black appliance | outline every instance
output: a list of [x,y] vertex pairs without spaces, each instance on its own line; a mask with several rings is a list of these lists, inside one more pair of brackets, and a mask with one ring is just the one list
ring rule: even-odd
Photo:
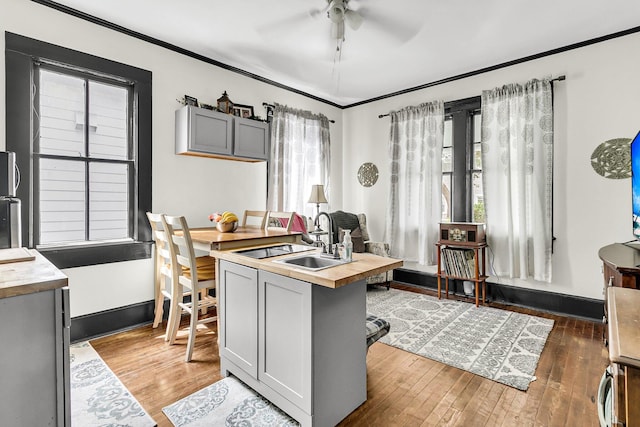
[[295,253],[313,250],[317,247],[293,244],[282,244],[280,245],[261,248],[250,249],[235,251],[233,252],[252,258],[261,259]]
[[16,196],[17,189],[19,185],[19,172],[16,163],[16,157],[14,152],[0,152],[0,248],[22,247],[21,210],[21,202]]

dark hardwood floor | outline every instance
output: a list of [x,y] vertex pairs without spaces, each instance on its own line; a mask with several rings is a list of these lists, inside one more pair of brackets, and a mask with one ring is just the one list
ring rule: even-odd
[[[555,323],[536,370],[537,380],[524,392],[440,363],[377,342],[369,349],[367,360],[368,400],[345,419],[340,426],[536,426],[597,427],[598,421],[595,400],[600,377],[607,363],[607,352],[602,343],[603,326],[597,323],[519,308],[491,304],[497,307],[554,319]],[[162,412],[162,408],[220,379],[216,325],[202,326],[196,341],[192,363],[184,362],[186,343],[186,323],[181,331],[176,345],[170,346],[163,340],[164,324],[155,330],[150,325],[89,341],[109,366],[161,427],[172,425]],[[430,291],[394,284],[394,287],[434,295]]]

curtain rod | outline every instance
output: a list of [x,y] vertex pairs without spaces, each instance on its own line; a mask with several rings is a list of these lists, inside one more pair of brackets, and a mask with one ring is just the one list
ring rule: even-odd
[[[566,75],[561,75],[557,77],[550,80],[551,83],[553,83],[557,81],[562,81],[566,80]],[[390,115],[390,113],[386,113],[388,114],[382,114],[378,115],[378,118],[381,118],[386,117]]]
[[[264,108],[271,109],[275,108],[275,106],[271,104],[265,103],[267,102],[263,102],[262,104]],[[335,123],[335,120],[328,119],[330,123]]]

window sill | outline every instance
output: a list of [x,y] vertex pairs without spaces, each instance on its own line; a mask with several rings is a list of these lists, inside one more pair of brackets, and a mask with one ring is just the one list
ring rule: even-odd
[[59,269],[88,266],[109,263],[129,261],[150,258],[152,242],[125,242],[127,243],[109,244],[94,246],[82,246],[51,248],[43,248],[37,250]]

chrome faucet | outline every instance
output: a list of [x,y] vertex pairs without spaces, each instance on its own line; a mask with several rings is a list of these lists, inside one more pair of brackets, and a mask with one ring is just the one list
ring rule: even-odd
[[316,228],[316,231],[322,230],[320,227],[319,222],[320,216],[326,216],[329,222],[329,240],[328,251],[324,242],[319,240],[323,246],[323,252],[327,252],[329,254],[333,254],[333,225],[331,217],[328,213],[324,212],[319,212],[314,220],[314,224]]

